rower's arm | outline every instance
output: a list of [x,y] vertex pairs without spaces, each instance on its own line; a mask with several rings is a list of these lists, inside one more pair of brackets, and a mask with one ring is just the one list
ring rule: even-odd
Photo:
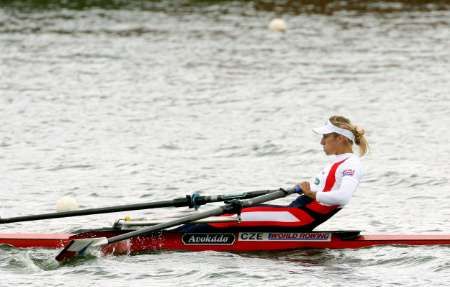
[[333,190],[328,192],[324,192],[320,191],[316,193],[316,199],[318,202],[330,205],[338,205],[343,206],[347,204],[350,200],[354,191],[355,191],[357,187],[359,182],[355,179],[348,177],[343,177],[340,188],[336,190]]

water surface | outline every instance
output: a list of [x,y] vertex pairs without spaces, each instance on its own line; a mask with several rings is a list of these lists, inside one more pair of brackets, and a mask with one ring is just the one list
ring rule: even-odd
[[[343,7],[332,1],[320,1],[317,5],[271,4],[267,1],[170,2],[138,1],[33,1],[31,5],[20,1],[5,1],[0,7],[0,182],[0,217],[53,211],[58,198],[69,195],[76,197],[83,208],[168,199],[197,191],[207,194],[231,193],[288,186],[314,175],[327,161],[311,128],[321,124],[332,114],[344,114],[366,129],[372,151],[363,160],[367,173],[360,187],[349,205],[320,229],[360,229],[366,232],[410,233],[429,232],[449,233],[450,202],[449,189],[449,148],[450,34],[450,12],[447,1],[368,1]],[[275,254],[182,253],[170,252],[135,256],[96,258],[70,266],[58,267],[52,259],[56,252],[47,250],[17,250],[0,246],[0,271],[3,285],[26,286],[138,286],[145,284],[172,286],[181,282],[189,286],[246,284],[250,286],[302,284],[308,286],[346,286],[359,283],[369,286],[437,286],[450,280],[449,249],[441,247],[400,248],[394,247],[339,251],[300,251]],[[190,210],[181,208],[142,211],[0,226],[0,232],[26,231],[59,232],[110,225],[116,218],[128,215],[159,220],[185,214]],[[270,32],[267,27],[270,19],[281,16],[287,22],[287,33]],[[293,198],[278,201],[285,204]]]

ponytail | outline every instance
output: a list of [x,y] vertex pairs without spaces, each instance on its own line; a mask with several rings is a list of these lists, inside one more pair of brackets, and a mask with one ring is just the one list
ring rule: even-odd
[[[360,128],[360,127],[353,124],[351,122],[349,119],[342,116],[332,116],[329,120],[332,124],[336,126],[341,128],[346,129],[352,132],[355,138],[355,144],[358,145],[360,152],[360,156],[361,156],[365,155],[368,151],[369,146],[367,140],[364,135],[365,133],[364,129]],[[353,142],[349,140],[350,143],[353,144]]]

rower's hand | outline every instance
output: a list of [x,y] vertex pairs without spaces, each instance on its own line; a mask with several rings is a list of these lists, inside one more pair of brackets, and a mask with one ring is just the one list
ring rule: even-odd
[[313,199],[315,199],[316,195],[316,193],[311,191],[310,184],[309,182],[305,181],[299,184],[303,192],[303,194]]

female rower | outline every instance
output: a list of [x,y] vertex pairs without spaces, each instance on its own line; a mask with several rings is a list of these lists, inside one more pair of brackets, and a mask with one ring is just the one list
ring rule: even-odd
[[359,157],[353,153],[353,144],[359,145],[360,156],[362,156],[367,152],[368,146],[367,140],[364,136],[364,130],[355,125],[348,119],[342,116],[332,116],[324,126],[312,130],[315,132],[322,135],[321,144],[326,155],[333,155],[334,157],[331,163],[327,164],[322,170],[311,182],[305,181],[300,183],[296,188],[304,193],[288,206],[298,208],[301,212],[299,219],[304,223],[304,227],[311,230],[331,217],[347,204],[356,190],[363,175],[363,169]]
[[310,231],[334,215],[347,204],[356,190],[363,175],[363,170],[359,157],[353,153],[353,144],[359,145],[360,157],[367,152],[368,144],[364,134],[364,130],[355,125],[348,119],[342,116],[331,116],[324,126],[312,130],[322,136],[320,142],[326,155],[334,156],[331,163],[327,164],[317,176],[310,182],[304,181],[294,187],[301,195],[288,206],[270,205],[262,205],[243,209],[240,215],[242,221],[225,223],[211,223],[203,225],[185,226],[189,231],[205,231],[211,228],[218,229],[228,228],[226,229],[265,230],[283,230]]
[[291,229],[309,231],[330,218],[347,204],[356,190],[363,175],[360,157],[353,153],[353,144],[358,145],[361,157],[368,151],[368,144],[364,134],[364,130],[354,124],[348,119],[342,116],[331,116],[325,125],[312,131],[323,136],[320,142],[326,155],[333,156],[332,162],[327,164],[311,181],[303,181],[295,187],[301,195],[288,206],[264,205],[242,209],[241,220],[238,225],[230,224],[209,224],[215,227],[231,227],[263,229],[270,226],[270,230],[277,229]]

